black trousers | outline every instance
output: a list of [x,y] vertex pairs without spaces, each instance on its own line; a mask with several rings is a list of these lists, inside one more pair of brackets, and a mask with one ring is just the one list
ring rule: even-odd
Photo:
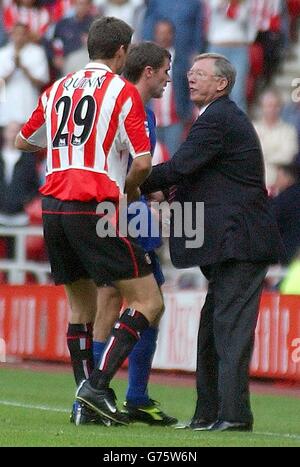
[[259,302],[267,267],[266,263],[252,263],[236,261],[232,261],[201,268],[201,269],[209,281],[209,285],[205,303],[201,312],[201,316],[198,337],[196,382],[197,386],[197,403],[194,418],[203,418],[209,421],[220,420],[253,423],[253,417],[250,405],[249,382],[249,366],[254,343],[254,336],[258,313]]

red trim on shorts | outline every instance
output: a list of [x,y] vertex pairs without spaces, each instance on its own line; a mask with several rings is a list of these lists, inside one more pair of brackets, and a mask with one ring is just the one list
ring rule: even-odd
[[[133,250],[132,245],[131,245],[129,240],[124,238],[125,237],[117,237],[121,240],[124,241],[124,242],[127,246],[129,250],[132,260],[134,268],[134,275],[137,279],[139,276],[139,272],[138,263],[137,263],[135,255]],[[117,232],[118,234],[118,231]]]

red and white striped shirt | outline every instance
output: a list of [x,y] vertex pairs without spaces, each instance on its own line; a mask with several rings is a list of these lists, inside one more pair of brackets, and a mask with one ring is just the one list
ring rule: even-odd
[[5,0],[3,8],[3,21],[5,29],[9,32],[11,31],[16,23],[20,23],[24,24],[28,26],[30,31],[35,33],[42,37],[45,33],[50,23],[50,15],[48,11],[45,7],[38,8],[34,7],[19,6],[9,0]]
[[47,162],[46,181],[40,192],[45,195],[49,195],[62,200],[74,200],[87,201],[95,199],[99,202],[106,199],[117,200],[124,189],[129,152],[133,158],[150,153],[150,144],[145,127],[146,115],[140,96],[135,86],[112,72],[106,65],[98,63],[90,63],[82,70],[68,75],[57,81],[41,95],[37,107],[21,131],[21,136],[34,146],[47,147]]
[[252,20],[255,24],[258,31],[280,31],[282,8],[282,4],[281,0],[252,0],[251,5],[251,12]]

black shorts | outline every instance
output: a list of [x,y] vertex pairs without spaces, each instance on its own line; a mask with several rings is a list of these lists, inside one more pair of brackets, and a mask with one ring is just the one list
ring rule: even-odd
[[[156,251],[152,250],[153,251],[145,252],[145,256],[148,263],[152,262],[151,263],[151,270],[153,274],[158,286],[160,287],[165,283],[165,279]],[[102,284],[106,287],[115,286],[111,283],[105,283],[107,284]]]
[[119,280],[142,277],[150,274],[152,270],[144,251],[137,241],[129,236],[123,237],[118,236],[114,237],[107,236],[102,238],[97,235],[96,226],[100,216],[96,212],[98,202],[63,201],[50,197],[44,197],[42,202],[44,235],[49,257],[51,269],[55,284],[65,284],[73,282],[81,278],[91,278],[99,286]]

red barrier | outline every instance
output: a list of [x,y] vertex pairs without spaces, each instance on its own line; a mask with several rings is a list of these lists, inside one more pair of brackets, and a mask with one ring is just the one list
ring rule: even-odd
[[30,285],[20,286],[14,286],[2,285],[0,288],[0,336],[3,336],[6,344],[6,351],[7,355],[45,360],[65,361],[69,361],[69,353],[66,344],[66,333],[69,311],[65,296],[63,287]]
[[255,347],[252,360],[251,369],[251,373],[256,376],[295,379],[300,379],[300,296],[295,296],[281,295],[273,293],[264,293],[260,305],[260,312],[255,334]]
[[[55,361],[69,361],[69,356],[65,337],[69,311],[63,287],[30,285],[24,286],[4,286],[0,287],[0,341],[5,343],[7,356]],[[251,374],[255,376],[300,380],[300,296],[281,296],[276,293],[263,293],[255,338],[255,347],[251,365]],[[201,308],[205,297],[204,293],[192,291],[180,292],[164,291],[166,311],[161,323],[157,350],[153,363],[153,368],[194,371],[196,362],[197,332]]]

